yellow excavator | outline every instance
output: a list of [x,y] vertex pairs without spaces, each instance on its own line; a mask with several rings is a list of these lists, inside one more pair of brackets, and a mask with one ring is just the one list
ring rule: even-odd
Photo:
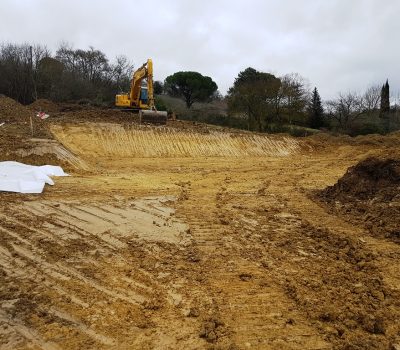
[[134,72],[131,83],[130,92],[127,94],[122,94],[116,95],[115,102],[115,106],[134,111],[138,111],[140,120],[141,123],[166,124],[167,120],[167,112],[156,110],[154,99],[153,80],[153,63],[151,59],[148,59],[141,67]]

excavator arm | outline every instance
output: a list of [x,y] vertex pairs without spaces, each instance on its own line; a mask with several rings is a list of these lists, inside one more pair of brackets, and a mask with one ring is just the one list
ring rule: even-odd
[[145,78],[147,82],[147,89],[148,109],[154,109],[154,102],[153,79],[153,64],[151,59],[148,59],[146,63],[145,63],[137,70],[134,73],[131,84],[130,97],[131,101],[135,101],[135,104],[139,106],[141,97],[142,82]]

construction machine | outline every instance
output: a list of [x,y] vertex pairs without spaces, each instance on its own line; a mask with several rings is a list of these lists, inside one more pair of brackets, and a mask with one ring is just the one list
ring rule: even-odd
[[154,99],[153,80],[153,63],[151,59],[149,59],[142,66],[133,73],[130,90],[129,94],[122,94],[116,95],[115,102],[115,106],[129,110],[138,111],[140,120],[140,122],[156,124],[166,124],[167,120],[167,112],[156,110]]

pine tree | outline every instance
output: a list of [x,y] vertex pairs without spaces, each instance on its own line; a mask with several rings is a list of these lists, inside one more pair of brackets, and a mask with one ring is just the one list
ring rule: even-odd
[[380,104],[381,116],[389,112],[390,110],[390,92],[388,80],[387,80],[385,84],[382,86],[381,95],[381,100]]
[[312,94],[312,98],[311,102],[309,106],[309,124],[311,128],[315,128],[317,129],[323,126],[324,125],[324,121],[323,116],[324,112],[320,96],[316,87],[315,87]]

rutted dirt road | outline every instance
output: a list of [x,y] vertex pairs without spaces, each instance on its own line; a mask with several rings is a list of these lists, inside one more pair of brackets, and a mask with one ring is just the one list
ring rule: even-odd
[[[347,169],[368,155],[383,151],[374,145],[337,146],[322,151],[304,141],[278,137],[210,135],[179,133],[169,140],[162,131],[128,130],[120,138],[116,130],[87,124],[78,126],[56,126],[53,130],[56,138],[79,158],[74,165],[85,164],[86,170],[75,168],[71,177],[57,179],[57,184],[38,197],[1,193],[0,230],[0,349],[261,349],[385,349],[399,345],[400,283],[398,266],[400,246],[392,241],[371,236],[363,227],[352,224],[314,200],[313,193],[335,183]],[[148,154],[134,145],[148,145]]]

